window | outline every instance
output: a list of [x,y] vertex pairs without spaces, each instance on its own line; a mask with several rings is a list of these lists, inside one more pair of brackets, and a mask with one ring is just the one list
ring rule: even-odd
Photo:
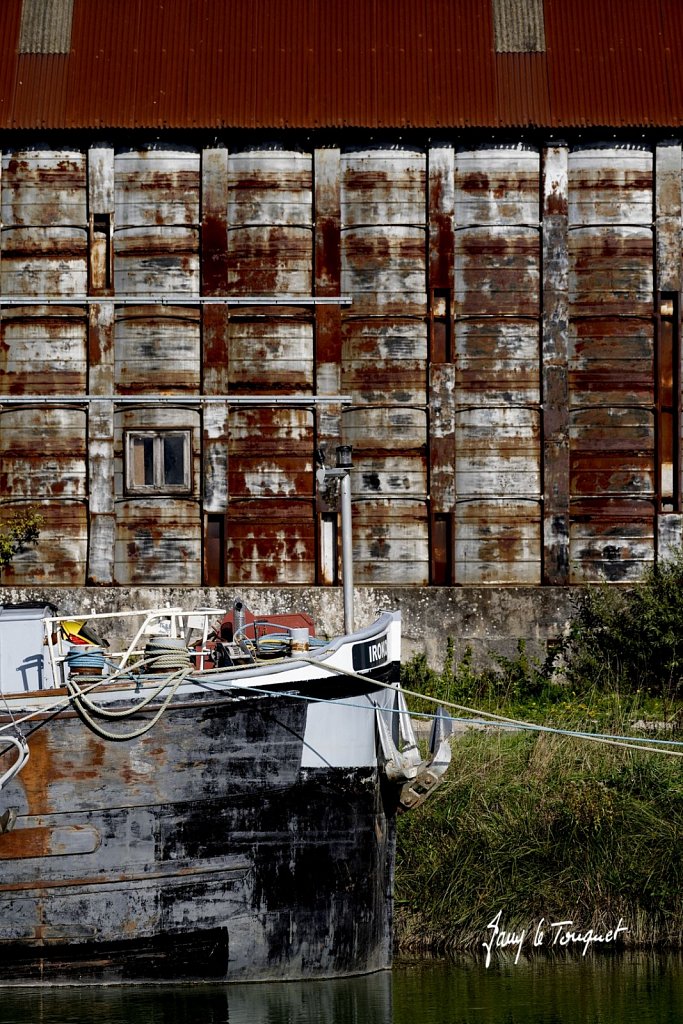
[[125,444],[126,468],[126,488],[129,493],[190,493],[191,487],[190,430],[180,431],[149,431],[127,432]]

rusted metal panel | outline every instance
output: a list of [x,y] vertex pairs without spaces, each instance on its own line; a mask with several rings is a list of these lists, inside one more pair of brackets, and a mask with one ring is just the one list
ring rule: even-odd
[[648,228],[621,226],[608,227],[581,227],[570,231],[570,307],[576,315],[620,313],[647,315],[652,313],[653,301],[652,230]]
[[192,149],[160,146],[153,149],[133,150],[117,153],[115,159],[115,195],[116,205],[114,242],[116,291],[125,294],[151,294],[161,292],[199,294],[199,226],[200,154]]
[[244,498],[313,496],[313,414],[306,409],[256,407],[252,408],[233,408],[230,413],[230,467],[229,490],[230,496]]
[[61,498],[70,499],[85,497],[86,492],[86,416],[85,409],[44,407],[34,408],[13,406],[5,409],[0,415],[0,492],[14,500],[22,498],[35,499]]
[[229,413],[230,438],[228,487],[229,499],[227,529],[227,582],[312,583],[315,578],[315,524],[313,493],[314,420],[311,412],[301,409],[233,408]]
[[[319,296],[335,296],[341,294],[341,157],[339,148],[314,150],[315,293]],[[342,309],[336,305],[318,305],[315,310],[314,355],[316,393],[321,394],[340,394],[342,386]],[[337,405],[327,404],[318,408],[316,425],[317,443],[331,453],[341,442],[341,408]],[[318,564],[319,582],[332,582],[334,578],[334,561],[330,544],[326,543],[326,538],[330,533],[331,514],[319,524],[321,533]]]
[[452,292],[454,271],[453,260],[454,253],[455,209],[455,162],[454,149],[450,147],[430,147],[427,152],[428,167],[429,237],[429,278],[430,288],[448,289]]
[[[54,500],[31,496],[28,503],[36,508],[43,519],[37,544],[31,545],[23,552],[15,556],[11,565],[3,569],[2,580],[4,586],[23,585],[39,585],[84,586],[86,578],[87,538],[88,534],[86,505],[84,499],[67,500],[63,495]],[[0,530],[14,511],[24,508],[26,503],[11,501],[0,505]],[[51,461],[59,468],[61,444]],[[15,489],[13,497],[18,495],[20,491]],[[60,433],[57,443],[64,438]],[[44,418],[46,410],[40,410]],[[82,460],[83,472],[84,477],[85,466]],[[1,431],[5,435],[4,423]]]
[[206,148],[202,151],[201,164],[201,203],[202,295],[219,295],[227,293],[227,277],[228,223],[227,219],[228,197],[228,151],[223,145],[213,148]]
[[656,167],[655,179],[656,183],[655,203],[656,225],[656,286],[658,291],[679,292],[681,287],[681,244],[682,220],[681,185],[682,159],[680,142],[671,141],[657,146],[655,151]]
[[357,502],[353,507],[354,555],[354,579],[358,584],[400,583],[405,584],[426,585],[429,580],[429,564],[428,519],[424,501],[378,500]]
[[540,237],[537,225],[539,221],[539,153],[525,147],[502,147],[458,152],[455,167],[455,216],[458,227],[455,243],[455,299],[457,315],[517,315],[536,316],[539,312]]
[[20,149],[11,149],[4,152],[2,159],[2,222],[4,227],[25,228],[67,226],[85,227],[87,223],[86,204],[86,157],[83,151],[76,149],[53,149],[37,145]]
[[679,513],[664,513],[657,515],[656,551],[658,559],[669,559],[675,557],[680,550],[683,543],[683,516]]
[[145,225],[160,227],[199,225],[200,153],[193,148],[158,144],[152,148],[124,150],[115,154],[116,229],[137,227]]
[[525,499],[515,496],[458,501],[455,518],[455,577],[459,584],[506,584],[533,585],[541,582],[541,532],[539,500]]
[[539,324],[534,320],[490,318],[458,321],[456,335],[456,380],[459,404],[499,405],[502,399],[513,405],[539,404],[540,398],[539,359]]
[[568,388],[568,150],[566,146],[549,146],[543,152],[543,231],[542,398],[544,516],[543,581],[552,585],[567,585],[569,570],[569,451]]
[[16,307],[4,310],[0,330],[0,362],[3,372],[0,376],[0,393],[21,395],[28,394],[44,395],[49,393],[72,394],[86,391],[86,367],[87,335],[84,309],[70,307]]
[[311,584],[315,578],[316,527],[312,500],[283,498],[276,500],[231,499],[227,530],[227,560],[226,572],[228,585],[249,583],[290,585]]
[[243,392],[249,390],[262,394],[273,392],[312,393],[314,380],[313,339],[313,326],[311,321],[264,318],[249,320],[242,317],[232,316],[228,328],[230,358],[228,383],[230,391]]
[[123,585],[160,585],[169,583],[195,586],[201,584],[201,525],[198,501],[175,499],[167,495],[162,498],[121,500],[117,504],[117,525],[115,549],[115,567],[116,583]]
[[654,402],[654,329],[652,321],[625,316],[618,319],[604,318],[573,319],[570,324],[570,350],[569,359],[570,381],[570,405],[574,407],[588,405],[599,407],[607,405],[639,405],[652,406]]
[[427,492],[426,442],[427,428],[425,410],[400,406],[360,408],[345,410],[342,417],[344,438],[354,449],[354,469],[351,480],[352,494],[355,498],[413,498],[425,500]]
[[[74,0],[70,53],[18,53],[22,0],[5,0],[0,7],[2,125],[6,128],[225,128],[414,127],[588,126],[681,125],[683,85],[675,55],[683,43],[683,13],[677,0],[646,0],[625,4],[544,0],[545,53],[538,25],[539,4],[504,4],[517,18],[518,32],[494,31],[493,5],[476,0],[414,2],[401,0],[369,6],[366,0],[347,0],[342,7],[325,0],[288,0],[287,5],[267,0],[204,0],[199,18],[190,4],[176,0],[161,5],[128,0],[93,5],[89,0]],[[501,46],[525,47],[524,52],[497,52],[496,39]]]
[[572,508],[572,518],[570,542],[570,583],[607,581],[612,582],[628,582],[638,579],[654,558],[654,538],[655,520],[652,503],[644,501],[616,499],[611,501],[575,503]]
[[536,408],[482,406],[478,408],[456,410],[455,422],[456,466],[455,482],[457,498],[455,521],[455,578],[458,583],[539,583],[541,574],[540,523],[540,411]]
[[197,309],[188,307],[152,306],[124,306],[117,309],[115,327],[115,382],[120,394],[179,392],[188,391],[198,392],[201,378],[200,314]]
[[647,148],[606,146],[580,148],[569,154],[569,279],[570,325],[569,376],[571,505],[570,548],[572,582],[605,578],[616,581],[635,578],[654,555],[655,428],[654,403],[653,241],[653,157]]
[[462,229],[456,236],[455,279],[456,316],[484,315],[513,315],[538,316],[540,263],[539,233],[537,228],[510,226],[485,228],[475,227]]
[[575,315],[621,313],[651,315],[653,300],[652,233],[653,205],[652,153],[646,150],[606,148],[580,149],[569,154],[569,204],[570,308]]
[[455,488],[455,402],[456,394],[455,367],[451,364],[430,365],[429,438],[430,470],[429,484],[430,508],[433,513],[453,512],[455,506],[456,493]]
[[[410,446],[417,444],[415,432],[422,435],[422,444],[427,445],[426,420],[404,406],[426,404],[428,283],[427,274],[427,159],[423,150],[373,147],[343,153],[341,159],[341,291],[353,295],[353,305],[343,324],[343,388],[359,405],[397,406],[386,412],[368,412],[376,426],[395,435],[402,422],[413,436]],[[357,549],[355,574],[362,582],[427,581],[429,577],[428,525],[426,511],[426,451],[401,445],[401,458],[373,434],[361,441],[363,414],[358,411],[348,420],[352,435],[360,441],[353,486],[359,499],[354,510]],[[403,499],[413,493],[417,499],[412,505]]]
[[114,148],[110,143],[98,142],[89,147],[87,156],[88,174],[88,209],[90,213],[101,214],[114,212],[115,206],[114,167]]
[[228,288],[234,294],[311,294],[313,281],[312,154],[269,149],[230,154],[228,212],[229,234],[228,265]]
[[228,402],[217,402],[204,405],[202,418],[203,434],[203,510],[208,513],[222,513],[227,511],[229,494],[228,485],[229,412]]
[[486,407],[456,410],[456,489],[459,497],[505,495],[513,497],[540,495],[540,415],[538,410],[510,407]]
[[582,496],[615,495],[654,496],[654,415],[651,409],[632,407],[602,407],[573,411],[570,421],[571,460],[571,494]]
[[341,204],[342,228],[342,291],[354,296],[353,314],[357,315],[379,311],[386,315],[397,312],[401,315],[423,314],[426,309],[425,211],[426,195],[426,156],[420,151],[371,149],[343,154]]
[[114,479],[114,411],[112,402],[98,402],[91,405],[88,415],[88,435],[87,439],[88,459],[89,525],[88,558],[88,582],[100,584],[111,584],[114,578],[115,506]]
[[427,366],[427,327],[425,321],[384,317],[376,320],[360,320],[345,318],[343,324],[343,392],[352,395],[355,402],[410,404],[423,404],[425,399],[425,382]]
[[569,180],[569,219],[572,227],[614,224],[651,226],[653,207],[653,158],[651,150],[631,146],[603,145],[595,148],[584,147],[575,149],[569,154],[568,168]]
[[534,149],[522,143],[515,145],[503,145],[458,151],[455,160],[455,208],[457,225],[510,225],[514,224],[537,225],[539,220],[539,153]]
[[541,572],[541,380],[540,376],[541,244],[539,228],[540,158],[537,150],[524,146],[499,146],[458,152],[455,164],[455,295],[456,317],[455,350],[455,531],[454,576],[456,583],[538,583]]
[[83,151],[35,147],[5,152],[2,163],[2,260],[0,264],[0,284],[4,295],[69,295],[86,292],[87,285],[86,159]]

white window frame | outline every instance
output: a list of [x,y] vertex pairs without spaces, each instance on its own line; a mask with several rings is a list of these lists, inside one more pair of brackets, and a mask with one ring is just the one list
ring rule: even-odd
[[[191,439],[191,429],[143,429],[141,430],[127,430],[124,434],[124,456],[126,493],[139,495],[150,494],[192,494]],[[180,437],[183,443],[183,482],[179,484],[168,483],[164,477],[164,440],[171,436]],[[135,479],[135,460],[133,454],[133,443],[140,439],[153,439],[153,471],[154,481],[148,484]]]

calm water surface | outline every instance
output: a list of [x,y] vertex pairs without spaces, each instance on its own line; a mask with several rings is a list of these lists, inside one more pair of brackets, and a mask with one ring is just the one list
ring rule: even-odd
[[683,1020],[683,958],[640,954],[598,955],[560,960],[540,958],[517,963],[498,959],[488,970],[476,959],[396,965],[394,972],[341,981],[259,985],[140,988],[39,989],[0,989],[0,1024],[212,1024],[477,1024],[680,1024]]

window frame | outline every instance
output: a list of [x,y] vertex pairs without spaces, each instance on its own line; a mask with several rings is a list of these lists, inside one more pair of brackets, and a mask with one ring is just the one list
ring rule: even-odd
[[[182,428],[146,429],[128,429],[124,433],[124,478],[126,494],[142,496],[149,495],[188,495],[193,493],[192,478],[192,432],[190,428]],[[164,441],[171,436],[181,437],[183,445],[183,482],[179,484],[171,484],[164,479]],[[137,439],[149,439],[153,440],[152,457],[152,464],[154,480],[151,484],[136,482],[134,477],[135,463],[132,446]]]

